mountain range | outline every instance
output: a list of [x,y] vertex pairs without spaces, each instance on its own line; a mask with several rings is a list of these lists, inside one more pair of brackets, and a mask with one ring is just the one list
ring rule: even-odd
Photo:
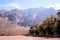
[[24,27],[29,26],[30,26],[36,23],[38,23],[42,21],[48,17],[52,15],[56,17],[57,10],[51,7],[52,8],[45,8],[42,7],[38,8],[31,8],[24,10],[13,9],[11,10],[3,10],[5,9],[0,10],[0,17],[2,18],[7,17],[8,19],[8,21],[12,21],[12,23],[15,23],[19,25],[20,26],[26,26]]

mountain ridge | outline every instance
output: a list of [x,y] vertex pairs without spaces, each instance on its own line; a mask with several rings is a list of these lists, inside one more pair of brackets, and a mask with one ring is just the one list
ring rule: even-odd
[[9,10],[3,10],[5,9],[1,10],[0,11],[0,17],[6,17],[10,20],[8,21],[14,21],[14,23],[16,23],[21,26],[30,26],[41,21],[42,21],[47,17],[52,15],[57,16],[55,15],[57,11],[57,10],[51,7],[52,8],[45,8],[42,7],[38,8],[32,8],[24,10],[14,9],[7,11]]

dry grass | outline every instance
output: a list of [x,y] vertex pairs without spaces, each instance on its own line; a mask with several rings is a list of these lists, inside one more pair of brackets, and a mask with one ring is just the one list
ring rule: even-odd
[[25,30],[29,28],[21,27],[14,27],[16,28],[4,29],[0,29],[0,35],[12,36],[11,35],[13,36],[14,35],[24,35],[28,34],[28,30]]

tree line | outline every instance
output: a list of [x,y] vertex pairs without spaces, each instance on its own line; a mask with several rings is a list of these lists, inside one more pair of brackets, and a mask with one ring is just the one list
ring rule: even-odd
[[44,37],[60,37],[60,12],[57,12],[57,16],[59,17],[55,18],[54,16],[48,17],[41,23],[35,24],[30,27],[29,34],[31,36]]

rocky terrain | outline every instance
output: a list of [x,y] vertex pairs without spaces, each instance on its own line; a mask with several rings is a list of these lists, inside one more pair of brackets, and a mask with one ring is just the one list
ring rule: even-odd
[[57,10],[55,10],[55,9],[51,7],[52,8],[47,8],[41,7],[39,8],[31,8],[24,10],[20,10],[16,9],[8,10],[1,9],[0,12],[0,16],[1,18],[5,17],[8,18],[8,21],[13,21],[13,23],[15,23],[19,25],[20,26],[26,26],[24,27],[28,26],[32,26],[30,25],[43,21],[45,18],[46,20],[46,17],[53,15],[55,15],[56,18],[56,14]]

